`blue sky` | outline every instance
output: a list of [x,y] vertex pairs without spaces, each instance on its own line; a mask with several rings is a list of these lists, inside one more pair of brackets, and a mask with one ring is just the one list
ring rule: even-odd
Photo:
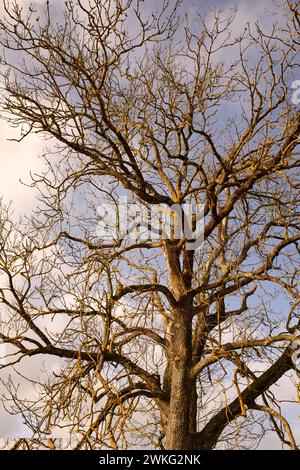
[[[0,119],[0,166],[1,170],[0,177],[0,194],[6,202],[13,201],[12,206],[17,216],[29,212],[35,205],[35,190],[21,184],[20,179],[26,182],[30,182],[29,171],[39,173],[42,169],[42,163],[38,156],[42,154],[45,143],[39,136],[33,135],[19,143],[8,140],[18,137],[18,130],[9,127],[4,121]],[[254,23],[258,19],[263,27],[268,28],[275,18],[266,10],[273,11],[277,9],[272,0],[266,0],[258,2],[247,0],[238,1],[238,10],[236,20],[233,26],[235,34],[239,34],[244,28],[247,22]],[[19,419],[10,417],[2,411],[0,433],[4,437],[18,435],[24,432]],[[203,15],[207,10],[207,3],[201,0],[183,0],[182,9],[188,11],[193,15],[199,12]],[[290,404],[286,409],[286,415],[292,421],[300,442],[299,417],[299,406]],[[293,394],[287,379],[283,378],[280,382],[280,393],[283,398],[290,399]],[[261,443],[261,448],[279,448],[278,439],[274,436],[269,434]],[[225,12],[235,5],[235,2],[215,0],[209,3],[222,8]],[[27,361],[24,366],[31,374],[40,364],[39,359]],[[24,392],[30,391],[30,387],[24,386]],[[52,3],[62,4],[61,0]],[[29,5],[27,1],[20,2]],[[40,0],[36,3],[45,3]],[[153,1],[148,3],[152,5]],[[52,365],[55,366],[55,360]]]

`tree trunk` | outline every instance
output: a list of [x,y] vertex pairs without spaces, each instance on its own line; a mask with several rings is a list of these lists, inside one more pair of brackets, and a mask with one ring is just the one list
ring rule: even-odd
[[172,337],[170,349],[171,371],[170,396],[170,403],[169,414],[166,433],[166,448],[171,450],[176,449],[181,450],[189,448],[190,407],[192,390],[189,377],[192,354],[192,317],[190,313],[190,308],[178,309],[174,312],[174,319],[171,332]]

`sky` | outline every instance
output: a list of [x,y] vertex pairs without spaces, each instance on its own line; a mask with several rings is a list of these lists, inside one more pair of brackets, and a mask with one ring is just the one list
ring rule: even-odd
[[[10,128],[6,122],[0,119],[0,194],[5,202],[13,201],[13,208],[16,215],[21,215],[29,211],[35,205],[35,191],[21,184],[20,180],[25,183],[30,184],[30,171],[38,173],[42,167],[42,162],[38,157],[43,151],[44,143],[40,137],[31,134],[29,138],[25,139],[19,143],[8,139],[19,139],[19,133],[18,129]],[[258,19],[264,27],[272,23],[273,17],[266,11],[274,9],[273,0],[266,0],[255,2],[248,0],[243,0],[238,2],[238,11],[235,23],[233,25],[233,33],[238,34],[243,31],[244,25],[248,22],[253,23]],[[206,3],[220,7],[225,12],[237,3],[230,1],[215,0],[212,2],[205,2],[202,0],[183,0],[182,8],[192,14],[205,11],[206,7]],[[25,6],[31,3],[43,4],[45,0],[36,0],[33,2],[22,0],[19,2]],[[58,6],[63,3],[62,0],[52,0],[52,4]],[[0,0],[0,15],[3,14],[2,4],[2,0]],[[224,51],[222,51],[224,60]]]
[[[0,124],[0,195],[6,203],[12,202],[12,208],[16,217],[29,213],[35,205],[36,190],[23,184],[19,181],[30,184],[30,172],[39,173],[42,169],[42,163],[39,157],[42,153],[45,146],[44,141],[37,135],[32,135],[21,142],[11,141],[19,138],[19,130],[10,127],[2,118]],[[274,19],[266,10],[274,10],[273,0],[262,0],[258,2],[251,0],[243,0],[238,2],[238,10],[236,20],[233,26],[235,34],[241,33],[247,22],[254,23],[258,18],[262,26],[268,27]],[[12,417],[0,410],[1,419],[0,424],[0,437],[18,437],[21,433],[24,434],[23,427],[19,417]],[[183,0],[183,8],[193,13],[206,11],[205,1],[201,0]],[[287,409],[287,414],[293,422],[300,441],[299,418],[299,408],[291,404]],[[270,433],[263,441],[260,448],[278,448],[278,439]],[[291,398],[287,378],[281,379],[280,392],[282,398]],[[210,3],[221,8],[225,11],[233,6],[236,2],[216,0]],[[24,365],[28,371],[33,371],[40,366],[40,359],[36,358]],[[30,390],[30,386],[25,385],[23,390],[25,394]],[[55,4],[59,7],[63,0],[53,0]],[[19,2],[28,6],[28,1],[24,0]],[[44,0],[40,0],[36,3],[44,4]],[[0,16],[2,13],[2,6],[0,6]],[[55,367],[55,361],[52,366]]]

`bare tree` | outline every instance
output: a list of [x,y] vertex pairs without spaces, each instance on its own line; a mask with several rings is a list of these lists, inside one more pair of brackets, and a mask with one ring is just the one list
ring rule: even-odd
[[[32,434],[32,447],[54,446],[54,437],[65,437],[69,448],[126,448],[134,446],[173,449],[211,449],[215,447],[250,448],[258,443],[268,429],[274,430],[284,445],[296,450],[297,444],[274,386],[284,375],[292,386],[295,365],[291,343],[297,340],[299,324],[299,167],[297,148],[299,142],[300,112],[290,98],[289,85],[296,76],[299,23],[299,2],[291,2],[283,7],[286,18],[266,32],[258,24],[235,36],[230,31],[235,18],[235,10],[228,18],[212,7],[206,19],[186,17],[181,2],[165,2],[153,13],[139,0],[77,0],[66,2],[64,11],[49,5],[23,8],[15,2],[4,1],[5,17],[0,23],[2,47],[1,72],[6,91],[1,113],[11,124],[21,129],[20,141],[38,132],[47,139],[44,173],[32,176],[32,184],[39,189],[40,201],[31,218],[16,227],[7,208],[2,208],[0,265],[1,339],[7,346],[7,359],[1,368],[14,368],[14,378],[6,379],[5,407],[12,413],[21,413]],[[168,236],[138,235],[134,238],[120,236],[120,229],[106,241],[96,233],[100,207],[106,202],[117,215],[120,195],[146,208],[182,206],[187,203],[203,205],[203,243],[197,248],[185,234],[178,237],[175,224]],[[26,376],[26,365],[37,356],[43,358],[46,370],[33,379]],[[29,398],[23,395],[16,379],[33,381],[36,390]],[[23,439],[15,444],[16,449],[27,445]],[[194,229],[200,223],[194,216]]]

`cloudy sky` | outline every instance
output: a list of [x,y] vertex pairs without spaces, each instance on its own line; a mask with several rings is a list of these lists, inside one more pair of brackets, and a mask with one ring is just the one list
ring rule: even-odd
[[[21,184],[20,179],[25,183],[30,183],[30,171],[38,174],[42,167],[39,157],[43,150],[45,144],[40,137],[33,135],[21,142],[10,141],[19,137],[19,131],[8,126],[4,120],[0,120],[0,195],[6,203],[12,201],[12,207],[16,217],[29,212],[35,204],[35,190]],[[233,32],[238,33],[243,30],[247,22],[253,23],[258,19],[263,26],[267,27],[273,20],[272,15],[266,11],[271,11],[275,9],[273,2],[269,0],[262,0],[258,2],[251,0],[243,0],[238,2],[238,11]],[[0,437],[13,437],[24,433],[24,429],[18,417],[10,417],[2,409],[0,425]],[[299,418],[299,408],[291,404],[286,410],[287,416],[291,418],[298,438],[300,441]],[[183,8],[192,12],[205,11],[206,7],[204,0],[183,0]],[[290,389],[290,382],[284,377],[280,384],[280,397],[287,399],[295,399],[295,392]],[[269,435],[260,446],[264,448],[278,448],[278,439],[273,435]],[[216,0],[210,3],[221,7],[225,11],[233,6],[234,2],[223,0]],[[36,358],[23,366],[33,371],[40,366],[39,359]],[[29,394],[30,386],[23,385],[23,392]],[[63,5],[63,0],[51,0],[58,5]],[[30,4],[26,0],[19,3]],[[35,3],[45,3],[42,0]],[[4,13],[0,7],[0,14]]]
[[[19,133],[17,129],[10,128],[3,120],[0,120],[0,161],[1,165],[0,180],[0,193],[6,202],[13,201],[13,207],[17,215],[21,214],[29,210],[34,204],[34,190],[25,186],[20,183],[20,179],[25,183],[30,183],[29,171],[39,172],[42,164],[37,155],[42,154],[43,145],[43,141],[37,136],[32,135],[20,143],[8,140],[19,138]],[[247,22],[253,23],[258,19],[265,28],[272,23],[273,17],[267,12],[276,9],[272,0],[263,0],[255,3],[250,0],[243,0],[238,2],[238,13],[233,28],[234,34],[238,34],[243,31]],[[211,2],[206,2],[202,0],[183,0],[182,8],[186,11],[193,13],[202,12],[206,10],[206,4],[211,4],[221,7],[225,12],[230,10],[237,2],[222,0],[215,0]],[[31,2],[24,0],[19,0],[19,3],[27,6],[31,3],[43,4],[45,0],[40,0]],[[57,6],[64,3],[63,0],[52,0],[51,3]],[[0,14],[3,15],[2,0],[0,0]]]

